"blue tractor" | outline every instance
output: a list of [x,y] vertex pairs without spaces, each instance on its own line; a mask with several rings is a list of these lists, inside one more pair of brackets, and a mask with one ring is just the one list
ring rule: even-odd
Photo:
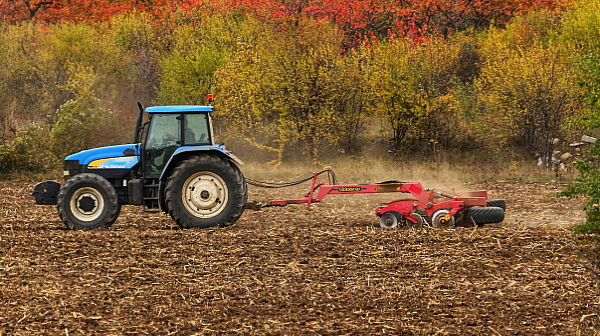
[[34,187],[33,194],[37,204],[57,205],[59,216],[69,229],[107,228],[114,223],[120,212],[121,206],[126,204],[142,206],[149,211],[162,211],[169,214],[181,228],[205,228],[215,226],[225,227],[234,224],[243,213],[247,198],[247,185],[239,166],[244,164],[222,145],[215,144],[211,122],[212,106],[157,106],[145,108],[149,120],[143,124],[144,107],[138,102],[139,112],[133,144],[119,145],[85,150],[66,157],[64,164],[65,184],[61,187],[57,181],[42,181]]

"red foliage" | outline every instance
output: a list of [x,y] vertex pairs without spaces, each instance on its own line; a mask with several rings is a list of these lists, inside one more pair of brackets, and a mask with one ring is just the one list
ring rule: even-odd
[[320,19],[330,20],[336,23],[344,33],[350,46],[369,36],[381,37],[390,36],[408,36],[417,42],[427,35],[436,34],[444,35],[471,27],[476,28],[486,27],[493,23],[502,25],[515,15],[529,10],[545,8],[551,10],[557,9],[560,5],[558,0],[317,0],[224,0],[230,8],[246,8],[263,19],[305,15]]
[[65,21],[104,21],[117,14],[135,11],[145,11],[159,17],[169,15],[178,9],[189,12],[204,11],[208,8],[217,11],[243,10],[265,21],[280,23],[303,15],[335,22],[346,36],[349,46],[369,35],[380,37],[395,35],[407,35],[416,40],[427,34],[446,34],[471,27],[479,28],[489,26],[492,22],[502,25],[515,15],[536,8],[556,9],[559,5],[559,0],[222,0],[218,1],[210,0],[0,0],[0,19],[11,22],[23,20],[33,20],[46,22]]
[[179,6],[190,8],[189,1],[157,0],[0,0],[0,19],[10,22],[26,20],[31,20],[43,22],[75,21],[90,21],[92,22],[109,20],[114,15],[136,11],[140,12],[144,11],[159,15],[165,12],[172,11],[176,4]]

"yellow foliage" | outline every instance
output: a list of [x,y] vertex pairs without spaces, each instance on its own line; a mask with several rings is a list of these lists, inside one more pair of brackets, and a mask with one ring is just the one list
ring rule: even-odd
[[341,58],[341,37],[333,26],[304,19],[295,26],[286,27],[297,30],[284,35],[266,31],[255,44],[242,46],[235,59],[217,73],[219,99],[215,116],[224,124],[229,135],[250,138],[252,143],[277,149],[279,163],[287,157],[302,155],[317,161],[323,147],[338,144],[347,139],[352,131],[351,124],[359,122],[363,115],[360,99],[362,90],[360,84],[362,77],[355,68],[357,64],[352,56]]
[[480,127],[488,136],[490,144],[502,144],[508,141],[515,141],[530,151],[539,153],[545,159],[549,159],[553,149],[551,140],[560,135],[566,118],[573,115],[578,103],[578,91],[572,67],[564,58],[565,50],[563,46],[551,41],[528,41],[524,44],[514,44],[516,40],[507,35],[511,30],[506,31],[490,31],[483,48],[486,59],[477,83],[480,97]]
[[455,112],[456,106],[447,103],[454,100],[448,97],[451,90],[451,83],[455,75],[455,67],[459,50],[457,45],[439,40],[434,40],[427,44],[415,45],[410,40],[398,39],[390,43],[384,42],[377,44],[372,56],[370,70],[370,80],[377,114],[384,122],[383,134],[390,140],[394,149],[398,151],[406,137],[424,140],[432,136],[436,137],[439,124],[451,120]]

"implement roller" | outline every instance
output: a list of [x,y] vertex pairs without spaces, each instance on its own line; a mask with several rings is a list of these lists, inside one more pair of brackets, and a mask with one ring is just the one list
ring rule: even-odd
[[[247,208],[257,210],[268,207],[279,207],[294,204],[306,204],[309,209],[311,204],[321,202],[326,195],[339,195],[381,193],[398,193],[411,194],[408,198],[397,199],[387,203],[383,203],[376,209],[376,214],[380,219],[380,227],[391,228],[403,226],[416,230],[426,224],[435,227],[450,227],[458,225],[466,226],[475,225],[479,226],[491,223],[498,223],[504,221],[505,201],[500,199],[488,200],[488,194],[486,190],[471,191],[462,196],[447,193],[434,189],[425,188],[418,182],[387,181],[373,184],[337,184],[332,170],[327,169],[320,172],[315,172],[312,177],[298,181],[279,184],[271,183],[262,183],[248,178],[248,184],[260,187],[272,188],[285,187],[312,180],[310,191],[299,199],[273,200],[265,204],[255,202],[246,204]],[[326,172],[328,183],[318,181],[318,176]]]

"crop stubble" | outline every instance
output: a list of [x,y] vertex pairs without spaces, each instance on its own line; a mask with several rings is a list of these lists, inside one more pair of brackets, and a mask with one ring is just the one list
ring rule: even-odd
[[[558,187],[552,183],[483,183],[469,186],[489,189],[493,197],[506,198],[509,209],[505,223],[482,228],[428,229],[417,232],[379,229],[374,212],[377,202],[394,199],[391,195],[332,196],[308,211],[303,206],[269,209],[259,212],[247,211],[238,223],[228,229],[200,230],[178,230],[166,215],[141,213],[136,207],[125,207],[116,223],[108,230],[66,231],[54,207],[35,206],[29,194],[32,184],[23,182],[1,182],[0,299],[0,335],[147,334],[151,335],[232,334],[304,334],[497,335],[586,335],[594,333],[595,316],[580,321],[581,317],[598,312],[599,299],[594,277],[577,258],[577,237],[564,228],[584,219],[577,202],[546,197]],[[250,199],[289,198],[303,193],[303,187],[281,190],[250,190]]]

